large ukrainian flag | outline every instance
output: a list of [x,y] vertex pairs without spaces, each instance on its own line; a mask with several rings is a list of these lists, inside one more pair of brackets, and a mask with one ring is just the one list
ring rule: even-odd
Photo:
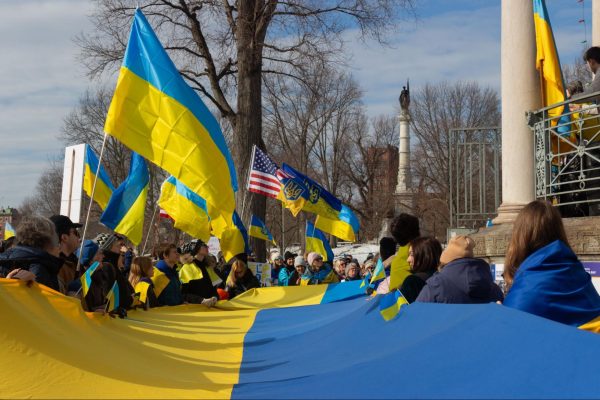
[[200,239],[207,243],[210,238],[210,221],[206,201],[187,187],[173,176],[166,179],[161,188],[161,194],[157,204],[167,212],[170,217],[175,221],[174,226],[178,229],[191,235],[192,237]]
[[[533,0],[533,5],[536,41],[536,67],[541,74],[542,80],[543,105],[547,106],[565,101],[565,87],[563,79],[562,72],[551,25],[545,2],[544,0]],[[559,106],[548,111],[549,117],[556,118],[552,121],[553,125],[557,125],[557,131],[560,133],[566,133],[570,131],[570,116],[565,114],[570,111],[563,106]]]
[[[95,200],[103,211],[105,209],[115,189],[107,173],[94,152],[90,145],[86,145],[85,161],[84,166],[84,171],[83,188],[87,195],[92,199],[92,192],[94,193],[93,200]],[[97,180],[96,178],[96,174],[99,165],[99,170]],[[96,185],[94,191],[94,180],[96,180]]]
[[306,226],[306,244],[305,248],[307,253],[310,252],[314,252],[319,254],[323,257],[324,261],[333,262],[334,255],[329,242],[323,232],[318,229],[309,221],[307,221]]
[[143,232],[144,216],[149,180],[149,174],[146,162],[139,154],[133,152],[131,158],[131,163],[128,177],[114,192],[106,208],[100,218],[100,221],[106,226],[121,234],[125,235],[131,242],[137,245],[141,242]]
[[186,83],[160,43],[156,35],[141,11],[137,8],[135,15],[116,88],[106,119],[105,131],[118,139],[130,148],[170,173],[209,203],[209,215],[213,218],[223,215],[226,220],[230,220],[235,207],[234,193],[238,186],[233,161],[218,122],[195,92]]
[[236,211],[234,211],[232,218],[232,222],[229,226],[221,228],[222,229],[217,228],[212,231],[219,239],[221,250],[223,252],[223,256],[227,262],[231,260],[234,257],[240,254],[249,254],[250,250],[247,231]]
[[252,215],[250,224],[249,235],[256,238],[270,242],[274,245],[276,244],[272,235],[268,229],[265,224],[261,219],[254,215]]
[[[228,302],[222,300],[213,309],[194,304],[130,311],[124,319],[83,312],[79,300],[59,293],[35,283],[29,288],[24,281],[0,279],[0,366],[2,370],[1,398],[142,398],[246,399],[323,398],[331,399],[370,398],[598,398],[600,380],[594,378],[600,356],[600,336],[495,304],[475,304],[471,305],[415,303],[403,306],[399,316],[386,323],[378,311],[382,297],[366,298],[359,281],[327,285],[276,287],[253,289]],[[371,338],[360,342],[360,346],[340,346],[339,343],[356,343],[357,338]],[[409,371],[428,371],[422,374]]]

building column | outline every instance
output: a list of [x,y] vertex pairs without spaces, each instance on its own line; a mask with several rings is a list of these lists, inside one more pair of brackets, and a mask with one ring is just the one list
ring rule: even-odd
[[541,108],[541,96],[538,73],[535,67],[536,48],[532,1],[514,0],[502,0],[501,31],[501,54],[502,154],[502,203],[499,208],[495,224],[513,222],[520,210],[528,203],[535,199],[534,192],[534,157],[533,134],[526,121],[525,112]]
[[600,46],[600,0],[593,0],[592,3],[592,39],[591,46]]
[[409,126],[410,118],[409,113],[405,110],[401,109],[399,117],[399,160],[397,184],[395,191],[396,194],[406,193],[410,187],[410,176],[409,178],[410,170],[410,139]]

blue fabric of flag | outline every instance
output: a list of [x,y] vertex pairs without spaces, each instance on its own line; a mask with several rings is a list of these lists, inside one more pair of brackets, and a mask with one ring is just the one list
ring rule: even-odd
[[504,305],[569,325],[578,326],[582,325],[600,317],[600,296],[592,284],[591,277],[571,249],[563,241],[557,240],[538,250],[525,259],[517,271],[513,283],[504,300]]
[[325,261],[331,262],[334,258],[334,254],[328,241],[324,233],[317,229],[311,221],[307,221],[306,228],[306,252],[315,252],[321,255]]

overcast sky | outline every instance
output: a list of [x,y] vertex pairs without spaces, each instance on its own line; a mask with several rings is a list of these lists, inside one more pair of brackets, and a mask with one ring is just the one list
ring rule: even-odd
[[[18,206],[34,189],[40,174],[48,165],[50,160],[62,156],[63,146],[57,138],[64,118],[75,105],[90,83],[85,76],[85,72],[75,59],[78,51],[72,40],[78,33],[93,29],[87,17],[92,10],[92,4],[86,0],[1,0],[0,5],[0,158],[0,206]],[[393,113],[397,105],[397,97],[407,77],[411,79],[411,90],[426,82],[472,80],[499,89],[500,67],[500,0],[419,0],[418,22],[403,23],[397,32],[388,39],[392,46],[383,48],[373,43],[361,43],[348,35],[347,53],[352,56],[351,71],[364,90],[367,112],[372,115]],[[583,25],[578,22],[582,14],[581,5],[575,0],[547,0],[548,7],[562,63],[570,63],[581,54],[584,35]],[[585,0],[585,17],[591,20],[591,0]],[[590,41],[591,21],[588,21],[588,41]]]

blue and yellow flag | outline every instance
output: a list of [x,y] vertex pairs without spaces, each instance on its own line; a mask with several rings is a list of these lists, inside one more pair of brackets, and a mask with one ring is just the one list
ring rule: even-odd
[[4,240],[6,240],[16,235],[15,230],[10,223],[6,222],[5,221],[4,232]]
[[306,252],[314,252],[319,254],[323,257],[324,261],[333,261],[334,255],[329,242],[323,232],[316,228],[313,223],[307,220],[306,229]]
[[192,191],[173,176],[166,179],[161,188],[161,194],[157,204],[167,212],[170,217],[174,220],[174,227],[207,243],[210,238],[210,221],[206,201],[200,196]]
[[249,232],[250,236],[270,242],[274,245],[276,244],[272,235],[266,226],[264,222],[254,215],[252,215],[251,220]]
[[92,275],[96,270],[100,264],[98,263],[100,262],[94,262],[85,272],[81,277],[80,279],[82,286],[82,297],[85,298],[91,286],[92,280]]
[[380,313],[385,321],[389,321],[393,319],[397,316],[401,308],[405,305],[409,303],[404,297],[398,290],[395,290],[381,297],[379,305],[380,309]]
[[115,280],[109,292],[107,293],[106,298],[108,300],[107,307],[107,312],[111,312],[117,310],[119,306],[120,302],[119,295],[119,289],[117,281]]
[[[562,72],[551,25],[545,2],[544,0],[533,0],[533,5],[536,41],[536,68],[541,75],[543,100],[543,105],[548,106],[565,101],[565,87],[563,79]],[[562,134],[566,134],[571,130],[570,125],[570,116],[566,114],[569,110],[562,105],[548,111],[549,117],[553,118],[552,125],[558,125],[557,131]]]
[[347,205],[343,204],[336,219],[332,219],[318,215],[316,219],[315,226],[319,229],[346,241],[355,242],[356,240],[356,235],[359,230],[360,224],[358,219],[352,210]]
[[352,241],[356,241],[356,234],[359,229],[359,222],[353,212],[337,198],[315,181],[285,163],[282,166],[282,171],[298,186],[304,188],[300,197],[303,199],[302,204],[302,210],[313,213],[319,216],[316,222],[316,226],[323,231],[345,240]]
[[381,258],[379,258],[372,276],[370,282],[371,284],[384,279],[386,278],[385,269]]
[[95,191],[93,186],[96,175],[95,175],[98,170],[99,162],[98,158],[94,152],[90,145],[86,145],[85,161],[84,166],[84,170],[83,189],[90,198],[92,197],[92,190],[94,194],[93,200],[97,202],[101,209],[105,209],[115,189],[107,173],[101,164],[96,182]]
[[214,232],[219,239],[221,250],[223,252],[223,256],[227,262],[237,255],[242,254],[249,254],[250,250],[247,231],[236,211],[234,211],[232,218],[232,224],[225,228],[218,234]]
[[106,226],[121,234],[125,235],[131,242],[137,245],[141,242],[143,232],[144,216],[149,180],[149,174],[146,162],[139,154],[132,152],[129,174],[125,181],[114,191],[106,208],[100,218],[100,221]]
[[211,219],[222,215],[226,221],[230,221],[235,207],[234,192],[239,188],[233,161],[218,122],[194,90],[188,86],[162,46],[141,10],[137,9],[134,18],[118,81],[108,113],[104,130],[130,148],[167,171],[200,196],[206,200]]

